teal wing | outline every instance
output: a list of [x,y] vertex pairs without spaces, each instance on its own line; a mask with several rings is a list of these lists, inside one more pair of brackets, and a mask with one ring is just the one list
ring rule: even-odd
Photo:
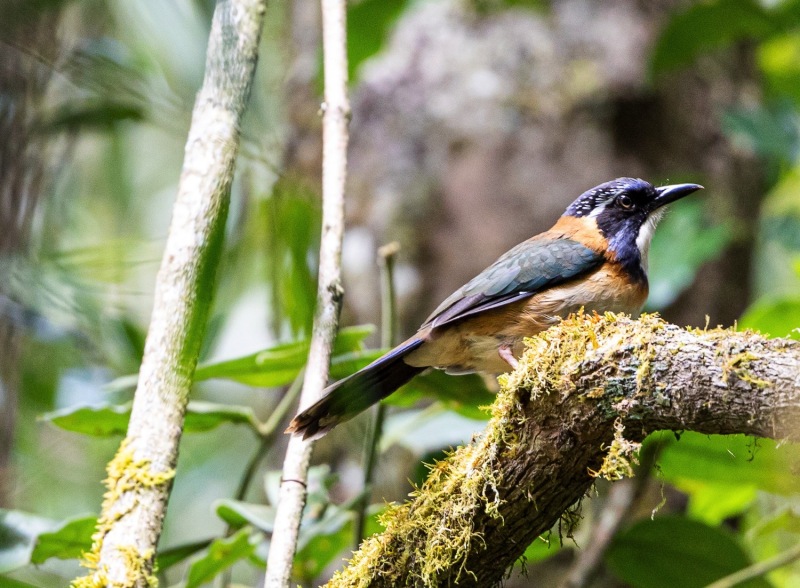
[[602,255],[574,240],[566,239],[533,238],[518,245],[507,252],[494,263],[444,301],[431,315],[422,327],[437,327],[481,312],[517,301],[596,269],[604,262]]

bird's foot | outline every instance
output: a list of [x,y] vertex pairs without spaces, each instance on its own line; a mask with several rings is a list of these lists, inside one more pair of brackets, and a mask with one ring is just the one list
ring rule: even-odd
[[507,345],[503,345],[498,348],[498,353],[503,360],[513,369],[511,370],[516,370],[519,365],[518,360],[514,356],[512,352],[511,347]]

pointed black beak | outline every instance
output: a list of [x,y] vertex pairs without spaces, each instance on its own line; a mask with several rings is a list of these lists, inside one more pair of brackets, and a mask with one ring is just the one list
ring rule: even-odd
[[657,195],[653,202],[653,210],[673,202],[697,191],[703,189],[702,185],[688,183],[686,184],[679,184],[664,186],[656,188]]

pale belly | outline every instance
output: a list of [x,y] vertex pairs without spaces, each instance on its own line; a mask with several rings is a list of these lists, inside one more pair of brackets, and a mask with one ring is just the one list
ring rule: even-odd
[[405,358],[406,363],[419,367],[431,366],[458,374],[474,372],[501,373],[509,371],[511,366],[497,354],[501,346],[510,347],[515,357],[520,357],[524,347],[524,338],[532,336],[550,327],[561,319],[583,308],[585,312],[610,312],[638,314],[647,296],[646,287],[624,284],[621,288],[613,266],[607,266],[578,281],[547,290],[528,299],[485,312],[433,331],[426,336],[427,342]]

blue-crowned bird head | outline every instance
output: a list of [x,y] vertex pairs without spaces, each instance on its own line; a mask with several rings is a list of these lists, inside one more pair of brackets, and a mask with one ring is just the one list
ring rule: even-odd
[[697,184],[680,184],[657,187],[641,179],[623,177],[602,184],[585,192],[566,209],[565,216],[594,219],[600,232],[607,241],[610,255],[634,272],[643,274],[646,270],[649,246],[657,224],[664,212],[664,206],[703,188]]

